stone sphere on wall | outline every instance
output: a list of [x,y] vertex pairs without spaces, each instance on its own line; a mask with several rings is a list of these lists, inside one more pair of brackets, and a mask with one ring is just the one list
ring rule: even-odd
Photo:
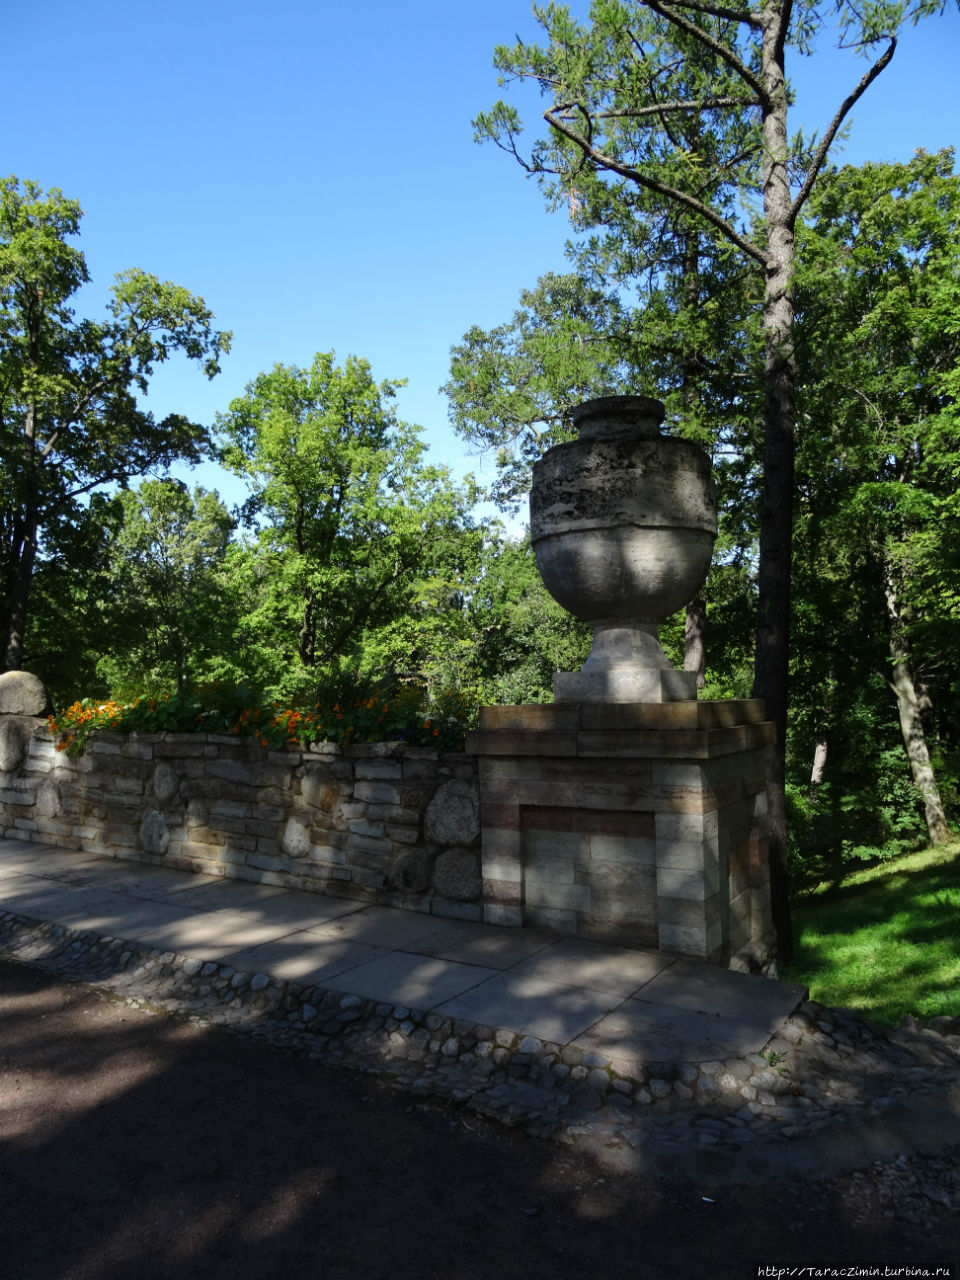
[[141,844],[147,853],[159,855],[164,853],[168,847],[170,838],[165,815],[157,810],[150,810],[145,815],[140,825],[139,832]]
[[46,818],[55,818],[61,813],[61,804],[59,787],[54,779],[46,778],[37,789],[36,807],[39,814]]
[[312,844],[308,830],[297,818],[290,816],[287,820],[283,830],[280,842],[282,850],[290,856],[296,858],[305,857],[310,851]]
[[432,797],[425,813],[424,829],[427,840],[436,844],[467,846],[474,844],[480,837],[480,810],[479,787],[475,782],[463,780],[451,780],[441,784]]
[[474,901],[480,897],[481,885],[479,851],[460,847],[453,847],[442,852],[437,858],[434,869],[433,883],[436,891],[441,897],[457,901]]
[[0,675],[0,714],[10,714],[32,716],[40,716],[48,709],[49,700],[45,687],[38,677],[26,671],[8,671]]
[[153,789],[155,797],[162,803],[169,801],[177,794],[179,783],[177,771],[169,761],[160,761],[154,770],[153,777]]
[[412,847],[401,851],[395,855],[388,874],[388,882],[391,888],[407,893],[416,894],[423,894],[429,888],[433,866],[433,860],[427,851],[421,847]]
[[335,809],[340,797],[340,788],[328,769],[321,767],[307,769],[301,782],[301,793],[304,803],[329,814]]

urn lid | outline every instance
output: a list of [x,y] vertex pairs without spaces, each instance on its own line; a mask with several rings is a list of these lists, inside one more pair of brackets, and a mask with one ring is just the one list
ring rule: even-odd
[[660,426],[665,416],[665,407],[662,402],[645,396],[620,395],[592,399],[571,408],[571,417],[581,440],[592,439],[629,438],[633,439],[656,438],[660,436]]

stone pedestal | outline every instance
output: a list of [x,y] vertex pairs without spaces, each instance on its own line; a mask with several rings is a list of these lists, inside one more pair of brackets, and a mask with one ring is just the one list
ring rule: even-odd
[[772,951],[765,789],[765,753],[775,734],[759,700],[635,704],[557,703],[552,705],[482,708],[479,730],[468,737],[467,750],[479,756],[484,919],[492,923],[541,925],[564,934],[661,949],[721,964],[737,953],[763,962]]

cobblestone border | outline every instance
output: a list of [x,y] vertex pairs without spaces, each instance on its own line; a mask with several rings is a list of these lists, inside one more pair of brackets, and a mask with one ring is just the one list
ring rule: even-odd
[[751,1141],[792,1139],[828,1126],[840,1111],[876,1112],[922,1093],[942,1091],[960,1084],[960,1037],[902,1028],[894,1031],[811,1001],[802,1004],[760,1054],[700,1063],[630,1063],[504,1030],[237,969],[228,964],[197,959],[11,913],[0,913],[0,955],[97,987],[136,1006],[155,1008],[255,1036],[318,1061],[369,1072],[417,1095],[443,1099],[542,1136],[572,1143],[587,1137],[609,1147],[640,1148],[652,1140],[662,1150],[737,1147]]

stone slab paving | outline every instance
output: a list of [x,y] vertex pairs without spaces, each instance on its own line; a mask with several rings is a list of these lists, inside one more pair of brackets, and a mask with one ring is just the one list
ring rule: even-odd
[[616,994],[558,982],[534,975],[518,973],[513,969],[497,975],[439,1006],[435,1012],[445,1016],[491,1026],[563,1045],[573,1040],[621,1002]]
[[375,1001],[415,1007],[420,1010],[435,1010],[454,997],[482,985],[490,975],[490,969],[454,961],[391,950],[369,962],[342,974],[331,983],[334,989],[355,994]]
[[532,955],[557,942],[554,935],[534,929],[499,929],[472,922],[454,922],[437,929],[432,927],[425,933],[420,933],[399,949],[413,951],[419,954],[476,964],[500,971],[511,968]]
[[[607,946],[584,939],[565,939],[554,943],[512,967],[514,973],[528,977],[536,977],[547,983],[557,983],[588,988],[626,998],[648,988],[655,978],[675,965],[676,959],[664,953],[648,950],[632,950]],[[779,994],[784,1016],[792,1010],[803,993],[798,988],[780,989]],[[768,984],[782,988],[784,984]]]
[[[562,1141],[582,1144],[641,1169],[698,1155],[697,1175],[711,1178],[784,1165],[786,1142],[797,1170],[825,1170],[909,1148],[910,1134],[926,1143],[960,1139],[960,1038],[905,1027],[895,1031],[804,999],[804,989],[648,951],[624,949],[528,929],[503,929],[234,881],[49,849],[28,842],[0,839],[0,953],[100,987],[119,998],[252,1034],[320,1061],[375,1073],[416,1094],[433,1096]],[[910,1124],[921,1104],[930,1114],[922,1124]]]
[[[801,988],[674,959],[659,952],[612,947],[585,940],[558,938],[540,930],[448,921],[411,912],[225,878],[197,883],[194,874],[104,857],[72,855],[27,842],[4,840],[0,860],[18,873],[1,881],[0,902],[18,914],[120,937],[151,947],[205,960],[224,960],[280,978],[306,978],[367,999],[406,1005],[566,1044],[592,1029],[598,1044],[608,1041],[638,1060],[661,1060],[665,1042],[679,1061],[703,1056],[705,1038],[698,1021],[677,1016],[678,1009],[712,1014],[709,1057],[759,1049],[806,994]],[[367,947],[369,951],[330,946],[344,940]],[[650,1004],[636,1011],[630,998],[641,994]]]
[[334,986],[333,979],[383,956],[392,954],[384,948],[344,939],[318,939],[302,931],[232,954],[231,961],[238,969],[271,975],[281,979],[310,985],[319,984]]
[[715,1012],[699,1011],[637,999],[629,999],[576,1036],[573,1043],[584,1051],[619,1059],[636,1059],[649,1062],[700,1062],[723,1059],[735,1054],[746,1055],[757,1051],[758,1045],[762,1048],[776,1032],[783,1019],[767,1020],[722,1018]]
[[[346,912],[321,924],[312,924],[304,931],[308,937],[323,940],[346,939],[371,946],[393,948],[402,950],[413,949],[420,954],[434,954],[418,947],[419,941],[437,935],[440,927],[436,918],[418,913],[402,911],[373,905],[364,907],[359,903],[344,902]],[[459,954],[450,958],[470,959]]]

